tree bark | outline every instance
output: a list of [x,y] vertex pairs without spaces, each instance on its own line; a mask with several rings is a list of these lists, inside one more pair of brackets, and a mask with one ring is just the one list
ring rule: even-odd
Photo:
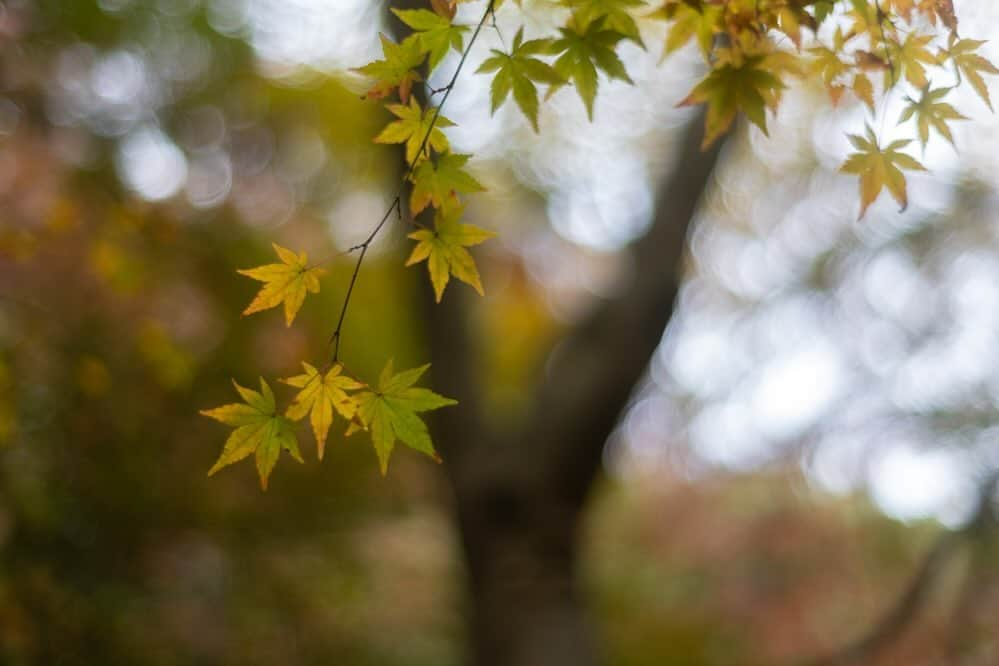
[[[453,492],[456,527],[460,534],[468,574],[469,630],[469,664],[476,666],[593,666],[601,662],[599,645],[580,598],[577,575],[579,529],[588,492],[599,472],[604,446],[660,341],[675,306],[689,226],[716,163],[720,147],[701,152],[703,117],[696,117],[685,132],[676,166],[661,185],[651,230],[631,247],[636,278],[628,289],[601,304],[565,337],[550,361],[545,378],[533,402],[535,409],[514,434],[492,432],[485,427],[478,400],[482,378],[475,375],[473,338],[468,331],[468,296],[460,290],[449,290],[442,304],[435,306],[429,285],[425,285],[426,321],[435,390],[460,399],[461,407],[434,413],[433,427]],[[407,9],[424,6],[419,0],[392,0],[391,7]],[[395,33],[404,34],[404,27],[392,18]]]

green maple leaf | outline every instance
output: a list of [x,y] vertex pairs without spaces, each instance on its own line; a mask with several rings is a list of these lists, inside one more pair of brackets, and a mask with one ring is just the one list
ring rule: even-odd
[[269,477],[278,459],[281,449],[286,450],[296,461],[303,462],[291,421],[277,414],[274,395],[267,383],[260,378],[261,392],[245,388],[233,381],[235,387],[245,402],[231,404],[199,412],[204,415],[236,428],[228,437],[221,455],[209,471],[207,476],[212,476],[224,467],[231,465],[255,453],[256,463],[262,489],[267,490]]
[[348,435],[362,428],[370,432],[382,475],[386,474],[389,460],[397,440],[439,462],[440,458],[435,449],[426,426],[418,413],[458,404],[455,400],[439,395],[427,389],[413,386],[430,366],[426,365],[393,375],[393,364],[391,359],[381,373],[378,389],[360,392],[356,396],[358,408],[355,420],[347,431]]
[[645,6],[645,0],[561,0],[561,4],[571,9],[576,22],[584,29],[594,22],[603,19],[603,28],[617,32],[644,48],[638,27],[633,17],[629,12],[629,8]]
[[885,187],[904,210],[907,206],[907,190],[905,176],[900,169],[924,171],[925,167],[912,157],[899,151],[909,144],[912,140],[901,140],[893,142],[884,148],[880,146],[877,138],[871,127],[866,126],[866,137],[850,134],[849,139],[857,151],[851,154],[840,170],[845,173],[860,175],[861,210],[860,217],[862,218],[870,204],[874,202]]
[[[604,72],[609,78],[622,80],[633,84],[623,63],[615,52],[615,46],[624,37],[621,33],[603,28],[603,19],[597,19],[581,30],[573,21],[568,28],[559,28],[562,37],[552,43],[551,50],[553,54],[561,54],[554,64],[554,70],[563,81],[570,81],[575,85],[577,93],[585,104],[589,118],[593,119],[593,103],[597,93],[598,83],[598,69]],[[550,96],[561,87],[561,83],[550,87],[548,94]]]
[[975,51],[987,42],[981,40],[965,39],[958,40],[952,32],[949,46],[943,53],[944,59],[951,59],[961,77],[968,80],[972,87],[987,105],[989,109],[993,109],[988,88],[981,74],[999,74],[999,68]]
[[464,206],[438,208],[435,218],[433,230],[423,229],[410,233],[409,238],[418,241],[406,263],[407,267],[426,260],[437,303],[440,302],[451,275],[471,286],[482,296],[483,290],[480,277],[473,258],[465,248],[477,245],[496,235],[494,233],[469,224],[463,224],[459,222],[464,212]]
[[551,46],[550,40],[535,40],[523,41],[523,27],[514,37],[511,53],[506,53],[496,49],[491,50],[494,55],[484,61],[476,72],[483,73],[497,72],[491,83],[491,109],[494,113],[509,96],[512,90],[514,99],[521,110],[531,123],[534,130],[539,132],[538,123],[539,102],[535,82],[556,85],[565,83],[550,65],[533,56],[547,52]]
[[467,30],[467,26],[453,25],[450,19],[437,13],[425,9],[403,10],[393,8],[392,12],[408,26],[417,32],[415,36],[423,51],[429,54],[428,70],[433,71],[452,47],[459,53],[464,49],[463,33]]
[[484,187],[463,168],[471,156],[462,154],[444,153],[436,161],[426,160],[419,165],[412,175],[413,186],[410,201],[411,214],[417,215],[429,205],[440,208],[452,199],[456,193],[470,193],[484,191]]
[[381,98],[389,95],[397,88],[404,103],[408,100],[413,83],[422,80],[418,70],[426,58],[426,54],[421,43],[414,34],[398,45],[383,35],[380,35],[384,59],[370,63],[354,70],[377,80],[367,94],[371,98]]
[[304,301],[307,292],[318,293],[320,289],[319,277],[325,273],[325,269],[308,266],[307,255],[303,252],[297,255],[292,251],[274,243],[272,245],[282,262],[260,266],[255,268],[238,270],[239,273],[265,283],[254,299],[242,314],[247,315],[274,307],[284,303],[285,308],[286,325],[290,326]]
[[766,109],[775,107],[779,99],[779,95],[784,86],[779,77],[775,75],[768,62],[769,57],[761,55],[743,56],[740,61],[730,57],[722,50],[717,64],[680,105],[691,105],[703,103],[708,105],[703,148],[709,146],[730,127],[740,111],[766,134]]
[[[399,119],[391,123],[373,140],[377,143],[394,144],[402,143],[406,144],[406,160],[410,165],[429,157],[429,149],[439,152],[447,151],[449,145],[448,140],[440,128],[452,126],[453,122],[441,115],[432,106],[424,110],[415,98],[410,98],[408,106],[399,104],[387,105],[386,108]],[[423,154],[419,153],[423,147]]]
[[363,388],[363,384],[341,373],[344,367],[337,363],[324,374],[308,363],[303,362],[304,374],[284,379],[283,383],[300,389],[293,402],[286,411],[286,416],[298,422],[308,414],[317,444],[318,458],[322,460],[329,429],[333,419],[334,411],[349,421],[354,416],[357,407],[356,400],[345,392]]
[[930,126],[934,128],[948,141],[953,145],[954,140],[949,127],[946,121],[965,120],[969,119],[960,113],[951,105],[941,100],[951,91],[951,88],[939,88],[932,91],[928,85],[922,89],[920,99],[915,100],[910,97],[905,98],[910,103],[902,112],[899,123],[904,123],[915,116],[917,123],[920,141],[924,149],[929,137]]

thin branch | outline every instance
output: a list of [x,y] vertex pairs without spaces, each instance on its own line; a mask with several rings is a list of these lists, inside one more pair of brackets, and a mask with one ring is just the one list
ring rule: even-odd
[[[402,220],[402,200],[405,183],[413,175],[418,161],[414,160],[409,166],[402,179],[403,184],[397,192],[384,216],[362,243],[348,249],[345,253],[360,250],[343,302],[335,329],[329,340],[333,346],[332,363],[338,363],[344,322],[362,264],[369,248],[394,211],[398,219]],[[473,47],[489,17],[494,15],[495,0],[490,0],[467,45],[449,82],[442,89],[432,90],[432,95],[443,91],[443,97],[436,107],[426,132],[416,153],[419,156],[423,155],[443,109],[452,91]]]

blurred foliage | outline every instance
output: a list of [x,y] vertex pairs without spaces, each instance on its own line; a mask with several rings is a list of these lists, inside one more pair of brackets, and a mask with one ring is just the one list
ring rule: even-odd
[[[331,261],[330,287],[312,299],[290,331],[276,311],[245,320],[238,313],[257,287],[233,271],[269,260],[272,240],[321,257],[334,255],[363,235],[370,219],[328,221],[329,210],[368,215],[356,192],[379,191],[398,174],[394,154],[369,140],[389,118],[342,81],[309,70],[260,62],[244,39],[221,33],[213,14],[223,2],[14,0],[0,6],[0,447],[0,662],[7,664],[320,664],[444,666],[459,663],[462,652],[463,572],[438,469],[415,455],[400,456],[384,482],[370,448],[332,434],[324,464],[281,465],[266,496],[259,492],[251,466],[229,469],[210,482],[204,476],[218,452],[218,429],[197,411],[231,400],[230,376],[254,386],[257,374],[291,377],[310,350],[323,349],[352,266]],[[937,527],[903,527],[873,513],[858,498],[837,506],[778,494],[788,479],[761,478],[700,488],[660,481],[604,488],[586,536],[588,589],[613,664],[768,664],[833,647],[859,631],[892,597]],[[488,251],[482,270],[492,289],[475,315],[483,340],[488,397],[497,424],[522,408],[527,386],[566,319],[553,316],[545,293],[511,248]],[[399,367],[412,367],[424,356],[414,269],[404,271],[401,234],[380,244],[366,267],[346,334],[353,371],[374,377],[387,350]],[[959,576],[945,587],[983,664],[994,654],[994,595],[966,595]],[[932,614],[894,663],[928,664],[942,620]],[[997,580],[989,553],[963,565],[978,580]],[[158,180],[147,181],[129,155],[136,151],[161,169]],[[157,190],[179,167],[185,175],[170,192]]]

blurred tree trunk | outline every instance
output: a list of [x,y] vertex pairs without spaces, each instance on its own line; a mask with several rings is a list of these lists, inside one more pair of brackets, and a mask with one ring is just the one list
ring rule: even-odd
[[[600,650],[579,595],[577,574],[579,530],[588,493],[599,472],[604,445],[661,339],[675,305],[689,224],[708,184],[719,150],[700,151],[702,117],[694,118],[680,144],[677,166],[661,185],[650,231],[631,247],[636,277],[627,290],[604,302],[573,329],[559,345],[533,401],[533,413],[513,432],[496,433],[485,426],[478,397],[483,377],[476,376],[474,340],[468,329],[469,290],[449,289],[441,305],[434,305],[430,285],[423,279],[434,389],[460,399],[462,407],[437,413],[433,426],[454,496],[456,525],[461,537],[467,567],[470,622],[468,663],[478,666],[589,666],[601,663]],[[424,0],[391,0],[390,7],[408,9],[426,7]],[[406,35],[406,27],[389,17],[394,35]]]

